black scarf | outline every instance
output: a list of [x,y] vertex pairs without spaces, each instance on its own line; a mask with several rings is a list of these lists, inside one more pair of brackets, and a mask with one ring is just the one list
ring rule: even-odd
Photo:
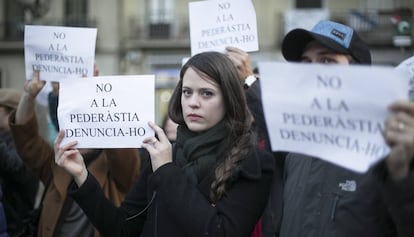
[[178,166],[182,168],[188,177],[195,183],[199,182],[206,176],[208,171],[215,165],[216,161],[222,157],[229,146],[231,138],[229,137],[230,133],[229,129],[222,120],[221,122],[203,133],[196,133],[183,126],[178,127],[175,151],[175,160]]

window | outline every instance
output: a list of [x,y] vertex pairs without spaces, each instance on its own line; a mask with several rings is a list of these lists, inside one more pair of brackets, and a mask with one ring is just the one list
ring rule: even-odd
[[80,27],[85,26],[89,26],[88,17],[87,18],[88,8],[88,1],[86,0],[66,0],[65,3],[65,17],[64,22],[65,20],[65,25],[70,26],[76,26]]
[[169,38],[174,17],[174,0],[147,0],[147,5],[149,16],[148,14],[149,30],[149,38]]
[[4,10],[5,18],[5,32],[4,32],[6,41],[7,40],[23,40],[24,24],[25,24],[24,19],[24,10],[22,6],[20,5],[18,1],[12,0],[7,0],[5,3],[5,12]]
[[295,7],[299,9],[314,8],[322,8],[322,0],[296,0],[296,5]]
[[149,7],[149,11],[146,11],[150,13],[149,18],[150,23],[169,23],[173,20],[174,4],[174,0],[147,0],[147,6]]

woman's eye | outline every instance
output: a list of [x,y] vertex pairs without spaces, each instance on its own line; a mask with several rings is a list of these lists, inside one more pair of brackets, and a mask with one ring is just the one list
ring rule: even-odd
[[213,94],[213,92],[209,91],[203,91],[202,94],[204,97],[211,97]]
[[187,89],[184,89],[183,88],[182,93],[184,96],[188,96],[191,95],[191,91]]

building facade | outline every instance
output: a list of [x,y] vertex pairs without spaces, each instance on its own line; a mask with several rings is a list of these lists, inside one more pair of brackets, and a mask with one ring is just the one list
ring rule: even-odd
[[[25,24],[97,27],[98,33],[96,51],[96,61],[102,75],[156,74],[156,107],[158,123],[162,120],[172,89],[177,81],[183,59],[190,56],[188,0],[123,0],[117,1],[101,0],[0,0],[0,86],[21,89],[24,82],[24,67],[23,32]],[[330,0],[252,0],[256,11],[259,37],[259,51],[250,53],[253,65],[262,60],[283,60],[280,51],[281,39],[288,30],[295,27],[309,28],[320,19],[331,19],[348,24],[355,28],[366,41],[372,50],[374,64],[395,65],[413,55],[413,18],[414,0],[350,0],[344,1]]]

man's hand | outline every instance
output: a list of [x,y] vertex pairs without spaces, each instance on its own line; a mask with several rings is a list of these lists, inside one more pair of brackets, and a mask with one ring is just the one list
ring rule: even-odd
[[394,103],[390,106],[390,110],[393,112],[387,119],[385,123],[384,136],[385,140],[391,149],[390,155],[385,160],[391,179],[395,181],[398,181],[405,178],[409,174],[414,155],[414,102],[400,101]]
[[242,50],[238,48],[234,47],[226,47],[226,54],[233,62],[237,68],[239,73],[240,78],[244,84],[244,80],[249,76],[254,75],[250,62],[250,58],[248,54]]

